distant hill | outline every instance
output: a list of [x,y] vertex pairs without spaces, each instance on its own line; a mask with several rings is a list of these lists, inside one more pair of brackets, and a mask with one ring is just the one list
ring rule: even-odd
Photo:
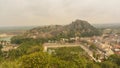
[[24,34],[25,37],[38,38],[44,38],[59,37],[68,37],[83,36],[89,36],[100,35],[100,34],[99,30],[94,27],[86,21],[82,20],[77,20],[71,23],[72,24],[64,25],[54,25],[44,26],[40,27],[42,26],[34,28],[28,31]]
[[26,31],[31,29],[35,27],[33,26],[0,26],[0,34],[5,34],[3,33],[10,35],[8,34],[13,35],[20,35],[26,32]]
[[95,26],[97,28],[109,28],[114,29],[119,28],[120,30],[120,23],[115,23],[111,24],[93,24],[93,26]]
[[0,32],[4,32],[17,31],[29,30],[35,27],[33,26],[0,26]]
[[0,26],[0,34],[6,33],[9,34],[19,34],[24,33],[24,32],[33,28],[35,27],[33,26]]

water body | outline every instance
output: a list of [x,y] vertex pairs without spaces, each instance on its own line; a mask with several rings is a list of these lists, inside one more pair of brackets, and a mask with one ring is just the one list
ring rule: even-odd
[[4,41],[10,41],[12,37],[13,36],[8,36],[10,37],[6,37],[0,38],[0,42],[1,41],[3,40]]

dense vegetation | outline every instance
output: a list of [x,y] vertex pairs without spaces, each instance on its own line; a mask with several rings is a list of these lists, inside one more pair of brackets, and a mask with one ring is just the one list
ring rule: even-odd
[[[8,52],[2,52],[0,51],[1,54],[0,55],[1,56],[0,59],[0,68],[119,68],[120,66],[120,57],[117,55],[113,55],[109,57],[109,59],[104,62],[100,63],[97,63],[91,60],[90,59],[86,52],[79,47],[64,48],[50,49],[49,48],[48,53],[44,52],[43,51],[42,43],[46,41],[47,40],[37,39],[33,39],[29,38],[28,40],[28,38],[24,40],[24,42],[19,43],[20,46],[15,50],[11,50]],[[94,48],[96,47],[92,47],[90,48]],[[0,48],[2,48],[1,46]]]

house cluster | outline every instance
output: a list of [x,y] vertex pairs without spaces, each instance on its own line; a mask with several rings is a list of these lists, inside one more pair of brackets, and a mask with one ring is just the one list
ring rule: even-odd
[[114,53],[120,55],[120,45],[116,45],[113,47],[113,51],[116,52]]
[[96,36],[89,38],[83,39],[91,43],[93,43],[97,46],[95,47],[98,47],[99,50],[103,52],[106,56],[109,56],[115,53],[119,55],[120,55],[120,35],[114,34],[105,34],[102,36],[97,36],[96,38]]
[[20,46],[12,45],[14,44],[10,45],[3,46],[3,48],[1,50],[4,52],[10,51],[11,50],[16,49]]
[[11,44],[10,43],[10,41],[2,41],[4,40],[0,41],[0,44],[4,46],[7,45]]
[[11,42],[9,41],[1,40],[0,43],[1,46],[2,44],[2,49],[0,50],[5,51],[9,51],[17,48],[19,46],[15,44],[11,44]]
[[19,46],[15,44],[11,44],[10,41],[0,41],[0,46],[1,44],[3,48],[0,50],[5,51],[9,51],[17,48]]

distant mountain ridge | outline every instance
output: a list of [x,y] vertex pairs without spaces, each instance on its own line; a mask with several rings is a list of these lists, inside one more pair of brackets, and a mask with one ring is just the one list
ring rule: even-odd
[[111,24],[93,24],[93,26],[95,26],[97,28],[120,28],[120,23],[113,23]]
[[44,26],[40,27],[42,26],[34,28],[28,31],[24,34],[25,37],[38,38],[45,38],[58,37],[58,36],[61,37],[66,37],[70,36],[68,37],[82,36],[90,36],[99,35],[100,34],[99,30],[94,27],[86,21],[82,20],[75,20],[77,21],[73,21],[71,24],[65,25],[54,25]]
[[29,30],[35,27],[36,26],[0,26],[0,32],[5,32],[18,31],[22,31]]

